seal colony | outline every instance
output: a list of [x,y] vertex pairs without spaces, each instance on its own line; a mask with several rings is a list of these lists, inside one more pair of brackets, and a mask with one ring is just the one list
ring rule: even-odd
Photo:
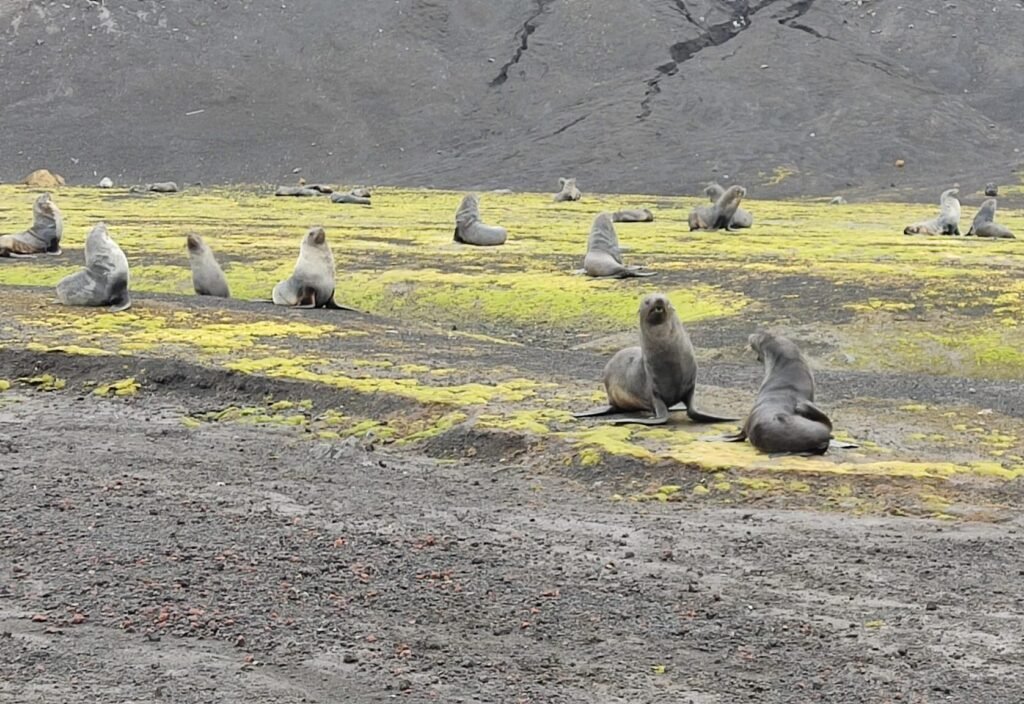
[[38,195],[33,205],[33,223],[31,227],[17,234],[0,236],[0,257],[9,257],[32,256],[43,253],[59,256],[62,252],[60,244],[63,233],[63,221],[61,212],[52,199],[49,192]]

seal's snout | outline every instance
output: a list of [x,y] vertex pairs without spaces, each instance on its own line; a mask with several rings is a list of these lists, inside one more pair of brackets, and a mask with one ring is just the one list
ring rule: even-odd
[[320,227],[312,229],[309,234],[310,238],[313,243],[317,245],[323,245],[326,239],[326,234],[324,228]]
[[187,246],[190,251],[198,251],[201,247],[201,241],[197,234],[192,233],[187,234]]

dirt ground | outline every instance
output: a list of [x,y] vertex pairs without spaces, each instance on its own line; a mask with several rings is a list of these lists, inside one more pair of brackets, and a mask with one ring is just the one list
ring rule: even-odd
[[[43,393],[16,386],[0,396],[0,420],[7,431],[0,443],[0,699],[6,702],[378,702],[741,702],[1000,703],[1018,701],[1024,691],[1021,633],[1024,629],[1024,554],[1019,513],[1000,523],[942,521],[771,508],[608,501],[610,480],[598,473],[571,476],[545,464],[469,458],[446,460],[354,440],[319,441],[300,429],[227,423],[182,424],[182,417],[283,391],[259,380],[235,387],[167,366],[151,373],[166,380],[157,390],[109,400],[82,391],[72,373],[64,390]],[[25,355],[0,350],[4,369],[21,371]],[[111,361],[82,361],[82,374]]]

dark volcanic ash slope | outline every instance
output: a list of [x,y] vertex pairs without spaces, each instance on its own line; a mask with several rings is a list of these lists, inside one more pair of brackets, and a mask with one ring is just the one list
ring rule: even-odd
[[120,181],[239,182],[288,180],[297,166],[310,178],[451,187],[553,189],[558,175],[576,174],[584,189],[693,194],[709,178],[741,181],[762,197],[841,192],[934,194],[956,180],[971,190],[991,179],[1005,183],[1020,160],[1024,48],[1017,35],[1024,18],[1021,0],[880,2],[853,0],[506,0],[401,0],[382,2],[230,0],[72,0],[56,1],[0,0],[0,178],[11,180],[44,165],[79,183],[106,174]]

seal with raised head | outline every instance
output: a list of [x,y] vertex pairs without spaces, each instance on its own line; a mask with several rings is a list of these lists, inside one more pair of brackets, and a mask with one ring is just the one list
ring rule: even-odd
[[370,196],[362,196],[358,195],[353,191],[346,193],[336,192],[331,195],[331,200],[333,203],[346,204],[351,204],[372,205]]
[[766,332],[752,334],[748,339],[750,346],[764,365],[765,374],[752,409],[745,421],[740,432],[724,439],[738,442],[747,440],[760,451],[772,454],[824,454],[831,444],[832,423],[826,414],[813,403],[815,386],[811,369],[797,345],[785,337]]
[[456,213],[456,225],[453,238],[455,242],[481,246],[493,246],[503,244],[507,238],[507,231],[504,227],[485,225],[480,221],[479,208],[479,196],[475,194],[468,194],[463,199]]
[[998,196],[998,186],[994,182],[990,182],[985,185],[984,191],[985,196],[994,198]]
[[689,337],[669,299],[663,293],[644,295],[638,311],[641,337],[640,346],[626,348],[617,352],[607,364],[603,373],[603,381],[608,398],[608,405],[573,415],[578,418],[634,411],[653,412],[653,417],[631,417],[612,419],[613,423],[637,423],[647,425],[659,425],[667,422],[669,411],[684,410],[692,421],[705,423],[724,422],[737,420],[700,412],[694,406],[697,366],[694,350]]
[[30,228],[17,234],[0,236],[0,257],[32,256],[42,253],[57,255],[62,253],[60,245],[63,232],[62,213],[53,201],[49,193],[43,193],[37,197],[33,205],[33,223]]
[[959,201],[956,197],[959,191],[957,187],[943,191],[940,197],[940,214],[934,218],[907,226],[904,230],[905,235],[921,234],[926,235],[960,235],[959,223],[961,214],[961,206]]
[[[752,227],[753,219],[752,214],[748,210],[738,207],[731,219],[729,229],[739,229]],[[726,189],[717,183],[710,183],[704,190],[704,194],[707,195],[712,203],[717,202],[725,192]]]
[[62,304],[73,306],[108,306],[115,312],[131,308],[129,289],[129,267],[125,254],[109,235],[106,225],[100,221],[88,234],[85,244],[85,269],[65,277],[56,286],[57,297]]
[[608,213],[599,213],[594,220],[588,237],[587,250],[584,261],[584,272],[590,277],[611,277],[620,278],[653,276],[655,272],[640,271],[638,266],[624,266],[618,239],[613,225],[612,216]]
[[577,186],[575,177],[570,178],[559,178],[560,187],[560,191],[554,195],[553,202],[579,201],[583,195]]
[[611,214],[612,222],[650,222],[654,221],[654,214],[648,209],[645,208],[641,209],[629,209],[616,211]]
[[354,310],[337,304],[334,299],[335,283],[335,264],[332,252],[326,240],[326,234],[323,227],[312,227],[301,242],[299,255],[292,275],[275,286],[272,293],[272,302],[277,305],[305,308],[322,308]]
[[197,295],[230,298],[229,287],[224,273],[215,258],[210,248],[198,234],[190,232],[187,236],[187,246],[194,289]]
[[1011,231],[1003,225],[994,222],[998,201],[994,198],[989,198],[983,202],[973,220],[971,227],[966,236],[975,236],[987,238],[1015,238]]
[[721,229],[729,231],[735,229],[732,223],[742,199],[746,193],[746,188],[734,184],[724,191],[715,201],[712,205],[697,206],[689,215],[688,222],[691,231],[696,230],[715,231]]

